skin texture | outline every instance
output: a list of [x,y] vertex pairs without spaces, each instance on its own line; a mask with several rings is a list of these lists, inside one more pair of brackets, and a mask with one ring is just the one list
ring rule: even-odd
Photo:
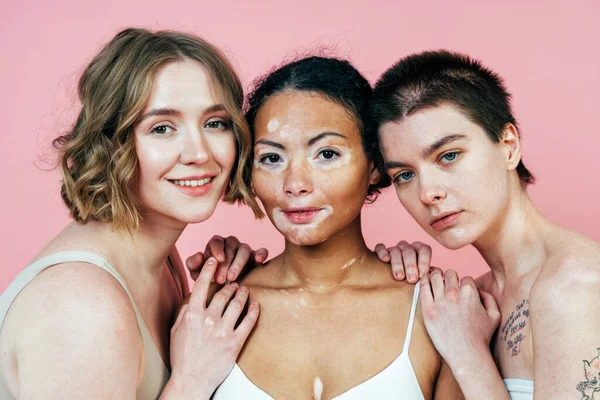
[[[251,299],[261,303],[261,317],[238,359],[239,365],[252,382],[275,398],[313,398],[317,377],[322,384],[322,399],[331,399],[377,374],[394,360],[402,349],[413,296],[413,286],[393,279],[390,268],[366,247],[360,227],[360,212],[369,186],[377,177],[364,153],[357,124],[343,107],[316,94],[290,91],[277,94],[269,98],[258,113],[255,125],[255,163],[253,173],[253,187],[268,216],[287,241],[285,250],[263,267],[250,271],[240,282],[250,288]],[[409,352],[425,398],[462,398],[456,383],[426,335],[423,321],[418,311]],[[310,223],[291,223],[283,211],[293,206],[328,208],[321,217]],[[326,135],[316,142],[309,141],[326,132],[342,135]],[[274,128],[273,119],[280,123]]]
[[[129,289],[162,359],[174,372],[160,398],[208,398],[217,382],[226,375],[258,313],[258,308],[248,313],[249,326],[243,333],[233,334],[232,327],[214,318],[210,327],[198,322],[205,320],[206,304],[198,301],[191,302],[180,315],[178,323],[171,329],[181,298],[176,286],[186,281],[180,264],[178,276],[172,277],[164,261],[174,250],[174,244],[188,223],[201,222],[211,216],[226,186],[236,153],[234,134],[226,125],[227,116],[213,107],[219,104],[213,95],[204,67],[197,62],[184,60],[165,64],[158,70],[144,114],[161,109],[170,109],[144,119],[134,127],[139,167],[138,192],[143,220],[139,229],[131,232],[112,230],[108,224],[93,222],[83,225],[72,222],[40,252],[36,259],[64,250],[86,250],[106,257],[124,279]],[[59,398],[116,399],[133,399],[144,372],[142,340],[132,305],[122,287],[106,271],[85,263],[74,262],[56,265],[40,274],[18,296],[9,311],[0,335],[1,373],[14,395],[20,398],[35,399]],[[212,187],[205,195],[191,197],[181,192],[169,179],[207,174],[213,177]],[[185,357],[200,352],[211,362],[211,375],[198,380],[203,364]],[[232,287],[224,288],[220,299],[234,296]],[[242,303],[247,293],[237,297],[235,304]],[[221,315],[217,304],[210,312]],[[230,351],[222,358],[224,346]],[[230,315],[227,320],[238,319]]]
[[[521,185],[515,169],[522,155],[517,129],[510,124],[505,127],[500,143],[493,143],[483,130],[450,103],[437,107],[425,109],[381,127],[380,136],[389,175],[394,179],[398,198],[415,219],[429,234],[446,247],[456,249],[471,244],[476,247],[490,267],[490,272],[477,280],[476,285],[485,292],[473,290],[474,282],[459,283],[454,272],[447,271],[443,280],[441,270],[422,282],[427,289],[421,292],[425,322],[432,339],[452,369],[467,398],[507,399],[508,395],[501,378],[535,379],[535,399],[579,398],[578,384],[586,380],[583,361],[593,359],[599,344],[600,319],[592,313],[582,314],[583,310],[591,310],[600,299],[600,244],[553,224],[538,211]],[[461,211],[456,219],[437,231],[431,224],[432,218],[446,211]],[[430,154],[424,154],[427,149],[447,135],[464,135],[461,139],[447,143]],[[491,332],[499,323],[500,329],[491,339],[491,356],[487,345]]]

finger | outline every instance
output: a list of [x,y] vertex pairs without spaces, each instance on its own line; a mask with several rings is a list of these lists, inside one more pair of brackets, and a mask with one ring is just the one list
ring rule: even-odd
[[265,261],[268,257],[268,250],[265,248],[259,248],[254,254],[254,260],[257,264],[261,264],[265,262]]
[[246,287],[240,287],[237,292],[233,300],[228,304],[223,317],[223,322],[232,330],[234,329],[235,325],[239,318],[243,310],[248,299],[249,292]]
[[236,254],[227,273],[227,279],[230,281],[234,281],[239,275],[242,270],[248,263],[252,255],[252,251],[250,247],[246,244],[241,244],[238,249]]
[[227,304],[231,299],[238,289],[238,285],[234,283],[226,285],[214,295],[209,305],[208,306],[208,310],[218,314],[219,317],[223,315],[223,312]]
[[432,258],[432,250],[430,246],[421,242],[416,241],[410,245],[417,250],[417,261],[419,273],[419,277],[423,277],[428,271],[430,267]]
[[408,282],[413,283],[417,282],[418,278],[417,259],[417,255],[416,250],[405,241],[400,241],[397,246],[402,251],[402,257]]
[[199,269],[199,268],[202,264],[204,259],[204,256],[202,252],[198,252],[186,258],[186,267],[191,271]]
[[213,257],[215,257],[218,262],[224,262],[226,258],[225,259],[225,254],[224,250],[225,246],[224,239],[220,236],[216,235],[212,237],[207,245],[207,248],[210,252]]
[[480,298],[485,309],[489,317],[493,320],[498,324],[499,324],[501,318],[501,314],[496,300],[492,294],[486,292],[481,289],[479,289]]
[[380,260],[384,262],[389,262],[391,259],[391,257],[385,246],[381,243],[380,243],[376,245],[374,250]]
[[430,307],[434,304],[434,299],[430,283],[429,275],[425,275],[420,281],[420,291],[419,295],[421,300],[421,302],[423,309]]
[[188,304],[184,304],[181,308],[175,322],[171,328],[171,332],[173,332],[177,330],[183,319],[183,316],[186,310],[187,310]]
[[396,280],[404,280],[405,276],[404,266],[402,258],[402,254],[399,248],[395,247],[392,247],[387,250],[391,258],[391,264],[393,275]]
[[444,293],[444,284],[443,271],[435,266],[430,269],[430,276],[432,291],[435,299],[441,298]]
[[454,270],[450,269],[444,272],[444,276],[445,288],[446,291],[453,290],[455,290],[455,293],[458,294],[459,282],[458,278],[458,274]]
[[197,280],[195,281],[191,292],[189,304],[191,308],[205,309],[209,290],[217,265],[215,258],[211,257],[205,262],[202,268]]
[[471,286],[473,289],[477,289],[476,283],[475,283],[474,279],[470,276],[466,276],[461,279],[460,284],[461,287],[467,285]]
[[257,321],[259,314],[259,305],[256,301],[250,304],[247,313],[240,324],[235,331],[236,335],[241,342],[243,344],[254,327]]

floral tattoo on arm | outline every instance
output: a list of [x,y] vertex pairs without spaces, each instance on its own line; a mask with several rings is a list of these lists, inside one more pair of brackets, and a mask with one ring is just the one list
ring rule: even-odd
[[522,300],[516,307],[514,311],[510,315],[501,328],[501,335],[502,341],[506,343],[506,350],[510,351],[513,357],[518,355],[521,350],[521,343],[526,337],[523,332],[523,330],[527,325],[529,317],[529,309],[528,300]]
[[600,400],[600,348],[597,348],[598,353],[596,357],[590,360],[583,360],[586,381],[581,381],[577,386],[577,390],[581,392],[582,396],[581,400]]

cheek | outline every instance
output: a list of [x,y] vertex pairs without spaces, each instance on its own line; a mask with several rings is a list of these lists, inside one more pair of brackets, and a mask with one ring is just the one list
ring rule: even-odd
[[270,204],[277,198],[277,194],[280,193],[282,184],[281,182],[280,175],[262,165],[255,163],[252,172],[252,187],[257,197],[263,204],[267,210],[270,209]]
[[213,158],[221,167],[225,171],[231,171],[236,160],[237,148],[236,141],[233,133],[229,134],[216,135],[215,137],[211,137],[209,144]]
[[174,147],[173,144],[163,143],[155,143],[150,141],[138,140],[135,147],[138,160],[138,165],[140,178],[143,180],[144,177],[160,177],[170,169],[177,161],[179,153]]

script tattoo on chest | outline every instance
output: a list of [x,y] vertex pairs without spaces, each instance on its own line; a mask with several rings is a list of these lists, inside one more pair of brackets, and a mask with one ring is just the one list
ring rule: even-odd
[[521,350],[521,344],[525,337],[523,330],[527,325],[529,314],[528,300],[522,300],[504,323],[501,328],[501,336],[502,340],[506,345],[506,349],[510,352],[513,357],[518,355]]

